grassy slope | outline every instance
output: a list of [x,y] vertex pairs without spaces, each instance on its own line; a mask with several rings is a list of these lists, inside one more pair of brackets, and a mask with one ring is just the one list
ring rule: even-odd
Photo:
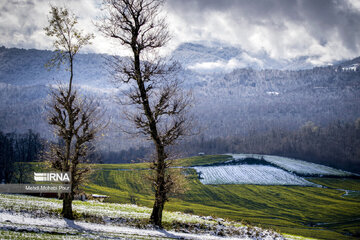
[[[231,159],[231,156],[225,155],[209,155],[207,156],[197,156],[189,158],[187,158],[172,160],[172,162],[171,166],[183,166],[185,167],[197,165],[203,165],[215,163],[219,163],[224,162]],[[98,164],[94,165],[95,169],[109,170],[130,169],[146,169],[150,168],[150,163],[146,163],[126,164]]]
[[[242,220],[273,228],[282,232],[310,237],[329,239],[356,239],[340,234],[346,232],[359,233],[360,217],[360,197],[344,198],[340,196],[345,192],[332,189],[293,186],[289,187],[285,186],[228,185],[204,185],[199,182],[193,169],[177,169],[187,173],[187,181],[189,189],[184,195],[174,197],[166,206],[166,210],[192,212],[199,215],[212,215],[237,221]],[[147,163],[139,164],[106,164],[96,165],[96,170],[90,178],[91,182],[85,187],[88,192],[106,194],[112,196],[108,201],[124,203],[130,202],[130,196],[140,205],[151,207],[153,200],[150,182],[147,177],[149,170],[138,170],[149,168]],[[229,156],[206,156],[183,159],[174,161],[174,166],[188,166],[227,161]],[[315,182],[332,187],[357,190],[360,180],[347,179],[339,181],[335,179],[311,179]],[[139,169],[132,171],[121,171],[117,169]],[[316,223],[328,223],[324,225],[312,227]],[[350,222],[354,219],[358,221]]]
[[[141,207],[131,204],[100,203],[95,201],[87,201],[85,202],[77,200],[73,201],[73,209],[78,217],[77,221],[91,223],[95,223],[101,225],[94,228],[93,231],[87,231],[82,228],[81,224],[75,227],[70,224],[63,225],[59,219],[62,206],[62,200],[36,197],[23,195],[4,194],[0,194],[0,235],[0,239],[101,239],[105,238],[118,239],[155,239],[153,235],[148,237],[142,233],[137,234],[137,232],[127,233],[126,228],[115,233],[110,230],[106,230],[106,226],[115,226],[121,222],[128,226],[142,228],[148,224],[152,208]],[[194,215],[164,211],[163,216],[163,224],[166,230],[177,229],[181,229],[183,225],[201,228],[203,231],[207,229],[214,232],[218,226],[218,222],[214,220],[206,220]],[[32,218],[43,218],[47,219],[51,219],[48,224],[42,225],[35,222],[30,222]],[[223,222],[229,229],[240,225],[234,222]],[[5,215],[10,212],[13,217],[12,221],[5,221],[6,217],[1,216],[2,211]],[[156,239],[168,239],[165,235]],[[29,221],[29,213],[32,215]],[[92,227],[85,227],[88,229]]]
[[340,189],[352,190],[356,191],[360,191],[360,183],[359,179],[353,179],[341,178],[337,179],[329,178],[312,178],[308,180],[310,180],[315,183],[326,186],[331,188]]

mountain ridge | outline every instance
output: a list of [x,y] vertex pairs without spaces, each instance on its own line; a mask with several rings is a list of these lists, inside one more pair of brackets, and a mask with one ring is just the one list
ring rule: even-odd
[[[178,62],[186,69],[195,64],[208,63],[206,62],[229,61],[232,59],[237,59],[239,64],[232,67],[230,70],[242,68],[253,68],[256,70],[295,70],[293,71],[304,70],[318,67],[337,66],[342,66],[356,63],[360,63],[360,56],[352,59],[346,59],[338,60],[326,65],[315,65],[306,61],[312,56],[300,56],[290,59],[279,59],[271,58],[269,54],[265,51],[261,51],[256,53],[252,53],[243,49],[240,47],[218,42],[207,43],[202,41],[196,42],[183,42],[169,55]],[[51,50],[31,49],[17,48],[8,48],[4,46],[0,46],[0,57],[4,57],[4,53],[8,52],[12,54],[21,52],[29,54],[42,53],[39,55],[48,55],[43,63],[42,67],[50,60],[53,53]],[[85,56],[89,56],[98,63],[103,63],[104,59],[111,55],[100,53],[79,53],[78,55],[84,62]],[[37,58],[39,54],[36,54]]]

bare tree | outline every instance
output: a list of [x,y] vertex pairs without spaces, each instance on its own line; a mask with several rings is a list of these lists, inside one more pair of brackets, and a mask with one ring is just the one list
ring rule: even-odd
[[78,189],[79,185],[83,182],[85,174],[90,170],[89,166],[84,165],[80,167],[80,163],[86,163],[88,154],[91,149],[91,144],[97,134],[104,126],[99,123],[100,110],[94,102],[86,98],[81,98],[75,89],[73,89],[74,63],[74,58],[82,46],[89,44],[94,35],[91,34],[82,35],[82,32],[76,29],[77,18],[65,8],[60,8],[51,6],[49,26],[44,29],[47,35],[55,38],[54,45],[56,52],[55,56],[49,63],[49,67],[58,66],[65,63],[70,74],[68,84],[58,84],[55,88],[51,90],[51,98],[49,104],[49,124],[53,126],[56,134],[60,139],[59,144],[52,144],[45,156],[53,168],[60,171],[71,173],[70,181],[71,187],[71,193],[63,193],[63,205],[62,214],[65,218],[74,219],[72,208],[72,203],[75,193]]
[[169,41],[169,34],[165,20],[161,15],[160,11],[164,1],[160,0],[104,0],[105,15],[98,26],[105,36],[116,39],[131,52],[131,57],[127,58],[114,57],[110,63],[114,70],[114,74],[117,81],[127,85],[128,89],[125,93],[125,99],[121,100],[124,105],[132,105],[126,111],[126,119],[130,120],[137,129],[132,134],[142,134],[154,143],[156,152],[153,164],[155,175],[153,183],[155,191],[155,200],[150,220],[155,225],[161,227],[163,209],[166,201],[168,201],[169,193],[174,189],[176,181],[174,176],[168,169],[170,163],[169,158],[169,147],[174,144],[180,138],[188,133],[190,128],[190,119],[186,113],[191,101],[190,95],[183,92],[175,75],[177,64],[166,64],[166,61],[156,55],[157,51]]

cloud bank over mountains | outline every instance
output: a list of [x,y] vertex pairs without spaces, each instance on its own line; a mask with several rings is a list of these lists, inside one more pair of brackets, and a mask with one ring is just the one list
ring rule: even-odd
[[260,51],[265,50],[271,57],[280,58],[292,58],[304,55],[312,56],[313,63],[324,63],[343,58],[351,58],[359,55],[360,49],[360,5],[358,1],[302,0],[295,1],[279,0],[268,1],[264,0],[255,1],[249,0],[227,0],[223,1],[209,0],[186,0],[182,1],[170,0],[168,4],[169,11],[173,16],[177,28],[174,28],[179,38],[188,41],[210,39],[216,39],[239,45],[248,51]]
[[[219,41],[239,47],[253,53],[265,52],[271,57],[277,59],[286,59],[309,55],[308,61],[313,64],[326,64],[337,60],[353,58],[360,55],[360,0],[299,0],[295,1],[281,0],[257,0],[226,0],[222,1],[212,0],[167,0],[163,11],[168,19],[170,30],[173,36],[173,40],[168,47],[167,52],[173,51],[180,43],[198,41]],[[72,1],[58,0],[5,0],[0,3],[0,30],[2,34],[0,38],[0,45],[11,47],[46,49],[51,49],[51,41],[45,35],[43,29],[47,24],[47,16],[49,9],[49,3],[58,6],[68,6],[79,18],[80,28],[96,34],[93,45],[83,50],[90,52],[117,54],[123,54],[122,50],[115,52],[112,43],[98,33],[93,23],[101,14],[100,8],[101,0],[78,0]],[[234,62],[225,64],[230,64],[241,65],[241,63]]]

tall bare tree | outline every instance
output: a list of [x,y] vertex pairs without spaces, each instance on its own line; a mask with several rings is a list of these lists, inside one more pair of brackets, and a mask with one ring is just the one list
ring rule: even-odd
[[59,144],[53,144],[47,153],[46,158],[54,169],[64,172],[71,172],[70,180],[71,188],[71,193],[63,193],[63,205],[62,214],[65,218],[74,219],[72,208],[72,202],[76,191],[84,179],[85,174],[89,172],[90,169],[84,165],[80,167],[80,163],[86,163],[89,152],[92,142],[103,125],[99,123],[100,110],[94,102],[86,98],[81,98],[75,89],[73,89],[74,65],[74,58],[81,48],[89,43],[93,36],[92,34],[84,34],[76,28],[77,21],[77,17],[69,12],[66,8],[60,8],[51,6],[49,25],[44,29],[47,35],[54,38],[55,56],[49,63],[49,67],[58,66],[64,63],[70,73],[68,84],[63,84],[59,83],[56,88],[51,90],[51,97],[49,105],[49,124],[53,126],[56,134],[60,138]]
[[155,175],[153,183],[155,191],[155,200],[150,220],[155,225],[161,227],[163,209],[171,191],[175,185],[175,178],[168,169],[170,163],[169,159],[169,146],[173,145],[180,137],[185,136],[190,128],[190,119],[187,114],[191,98],[181,90],[178,79],[174,75],[177,68],[176,64],[166,64],[166,61],[156,55],[157,51],[169,41],[170,37],[166,23],[160,12],[164,1],[160,0],[104,0],[103,5],[105,10],[105,14],[99,26],[99,30],[103,32],[105,36],[118,40],[121,45],[126,47],[131,53],[130,58],[114,58],[111,62],[116,80],[129,86],[122,103],[126,105],[132,105],[133,109],[127,107],[126,118],[134,124],[137,130],[132,133],[144,135],[154,143],[156,153],[153,163]]

